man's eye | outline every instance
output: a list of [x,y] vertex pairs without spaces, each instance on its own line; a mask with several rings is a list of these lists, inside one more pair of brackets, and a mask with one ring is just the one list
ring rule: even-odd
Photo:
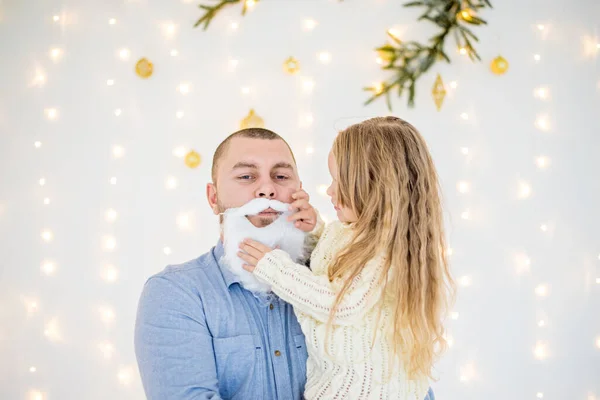
[[238,179],[243,180],[247,180],[252,179],[252,176],[250,175],[242,175],[244,176],[239,176]]
[[275,177],[279,180],[286,180],[290,178],[284,175],[278,175]]

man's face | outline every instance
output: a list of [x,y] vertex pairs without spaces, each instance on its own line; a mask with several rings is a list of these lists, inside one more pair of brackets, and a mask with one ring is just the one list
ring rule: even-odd
[[[231,140],[224,154],[218,162],[217,171],[217,182],[207,184],[207,195],[209,203],[215,214],[223,213],[226,209],[240,207],[252,199],[262,197],[288,203],[293,201],[292,196],[301,186],[295,164],[291,152],[283,140],[269,140],[238,137]],[[264,227],[273,222],[281,214],[272,210],[266,210],[260,214],[248,217],[249,221],[256,227]]]

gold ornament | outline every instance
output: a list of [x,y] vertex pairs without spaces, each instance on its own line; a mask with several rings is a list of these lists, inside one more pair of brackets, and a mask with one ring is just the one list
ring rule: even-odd
[[246,117],[241,121],[240,126],[241,129],[252,128],[264,128],[264,121],[261,117],[256,114],[255,113],[254,109],[251,109]]
[[438,111],[440,111],[442,104],[446,94],[446,91],[441,77],[440,74],[438,74],[435,81],[432,91],[432,95],[433,97]]
[[509,64],[507,60],[501,56],[499,56],[492,60],[492,61],[490,65],[490,68],[493,73],[497,75],[501,75],[505,73],[508,70]]
[[199,166],[201,162],[201,156],[196,151],[192,150],[186,155],[185,160],[185,164],[190,168],[195,168]]
[[285,72],[292,75],[297,73],[298,71],[299,73],[300,67],[299,62],[294,57],[290,57],[284,61],[283,67]]
[[149,78],[153,73],[153,64],[149,60],[145,58],[141,58],[137,63],[135,67],[136,74],[142,78]]

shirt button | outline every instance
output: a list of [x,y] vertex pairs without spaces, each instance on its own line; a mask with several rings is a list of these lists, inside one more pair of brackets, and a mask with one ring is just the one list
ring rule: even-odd
[[278,350],[277,350],[274,352],[275,356],[279,357],[281,354],[282,353]]
[[273,310],[274,309],[274,305],[272,304],[270,304],[269,307],[270,310]]

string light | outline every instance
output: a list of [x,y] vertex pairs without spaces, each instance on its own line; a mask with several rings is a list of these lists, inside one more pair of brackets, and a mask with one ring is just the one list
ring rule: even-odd
[[175,189],[177,186],[177,181],[175,177],[169,177],[166,182],[166,188],[170,190]]
[[122,48],[118,53],[119,56],[121,60],[125,61],[129,60],[131,53],[129,49],[125,48]]
[[103,307],[99,307],[98,311],[99,311],[102,322],[109,324],[113,322],[115,318],[115,314],[114,311],[110,308],[106,306],[101,306]]
[[520,183],[519,181],[518,196],[519,198],[523,199],[527,198],[531,196],[532,190],[530,186],[527,182],[523,181],[521,181]]
[[319,60],[324,64],[329,64],[331,61],[331,54],[327,52],[320,52],[318,56]]
[[548,226],[547,224],[543,224],[540,226],[540,230],[544,232],[547,232],[548,230]]
[[116,221],[118,215],[116,211],[115,210],[111,208],[112,209],[108,209],[105,214],[105,220],[110,223],[112,223]]
[[112,79],[108,79],[106,83],[108,87],[109,86],[113,86],[115,83],[116,82]]
[[34,373],[37,371],[36,367],[32,366],[29,368],[29,372]]
[[129,366],[130,367],[121,367],[118,372],[117,376],[118,380],[122,385],[126,386],[130,385],[133,379],[135,370],[133,367]]
[[469,117],[468,113],[464,112],[462,113],[461,113],[460,117],[464,120],[468,120],[469,118]]
[[39,307],[38,300],[34,298],[24,298],[23,301],[26,310],[28,315],[30,315],[36,313],[39,309]]
[[49,205],[50,203],[50,199],[46,197],[47,198],[44,198],[43,204],[45,205]]
[[237,22],[232,22],[230,26],[232,31],[236,31],[237,30],[239,26]]
[[44,334],[44,335],[49,341],[54,342],[58,342],[62,340],[62,336],[59,324],[57,319],[55,318],[51,320],[45,325]]
[[46,262],[42,263],[41,269],[43,273],[49,276],[54,274],[56,270],[55,264],[54,263],[49,261],[44,261]]
[[104,267],[104,268],[101,275],[104,280],[110,283],[114,282],[117,280],[118,276],[118,270],[112,265],[108,265]]
[[306,151],[307,154],[313,154],[314,152],[314,148],[311,146],[307,146]]
[[116,144],[113,148],[112,152],[114,157],[117,158],[121,158],[123,157],[125,153],[125,149],[121,146],[117,145]]
[[39,178],[39,184],[40,186],[44,186],[46,183],[46,182],[45,178],[41,178],[40,180]]
[[529,257],[526,254],[522,253],[518,253],[515,257],[516,271],[518,275],[521,275],[525,273],[530,271],[531,261]]
[[108,236],[103,239],[103,246],[106,251],[111,251],[115,250],[117,243],[116,245],[116,240],[115,238],[111,236]]
[[473,363],[469,363],[459,368],[461,369],[460,370],[460,381],[465,383],[474,380],[476,377],[476,372],[475,367]]
[[457,81],[451,81],[450,84],[449,84],[452,89],[456,89],[458,85]]
[[302,83],[303,89],[305,93],[312,93],[312,92],[314,88],[315,84],[313,80],[308,78],[304,78]]
[[303,22],[303,29],[306,31],[310,31],[314,29],[317,25],[317,21],[316,21],[313,19],[305,19]]
[[188,151],[187,150],[185,147],[180,146],[180,147],[175,148],[173,151],[173,155],[179,158],[181,158],[185,157]]
[[114,112],[115,116],[117,116],[117,117],[121,115],[122,114],[122,110],[120,109],[116,109]]
[[109,181],[111,185],[116,185],[117,183],[117,178],[115,177],[111,177]]
[[48,230],[44,230],[41,235],[44,241],[49,242],[53,239],[53,233],[50,231]]
[[180,111],[182,110],[176,112],[176,116],[178,119],[182,119],[184,116],[184,111]]
[[184,95],[188,94],[190,91],[190,84],[188,83],[181,83],[178,88],[179,92]]
[[32,87],[42,87],[46,83],[47,79],[45,72],[41,67],[36,67],[35,73],[33,78],[30,83],[31,88]]
[[162,27],[163,33],[168,39],[172,38],[175,35],[177,27],[174,23],[170,22],[166,22],[168,23],[164,23]]
[[34,147],[39,149],[42,146],[42,142],[38,141],[37,140],[34,144]]
[[459,49],[458,50],[461,55],[466,55],[467,53],[467,48],[465,47],[459,47]]
[[38,390],[31,390],[28,394],[28,400],[46,400],[45,394],[42,392]]
[[535,89],[534,90],[534,97],[535,97],[542,100],[548,100],[550,97],[550,91],[548,87],[539,87]]
[[60,19],[61,18],[57,15],[55,15],[54,14],[53,19],[54,22],[58,22]]
[[549,289],[547,285],[545,284],[539,284],[535,289],[535,294],[539,297],[545,297],[548,295]]
[[170,255],[172,252],[171,248],[169,247],[164,247],[163,251],[165,255]]
[[544,393],[538,392],[536,396],[537,396],[537,398],[541,399],[545,396],[542,394]]
[[538,323],[538,325],[541,329],[541,327],[545,327],[546,325],[546,324],[545,320],[540,320]]
[[542,341],[538,341],[535,346],[534,349],[534,354],[535,358],[539,360],[543,360],[547,358],[548,356],[548,347],[547,343]]
[[461,153],[466,156],[467,155],[469,155],[469,148],[467,147],[462,147],[461,149]]
[[170,53],[171,56],[173,57],[177,57],[179,53],[178,54],[178,50],[174,49],[172,49]]
[[54,62],[58,62],[62,57],[64,53],[64,51],[60,48],[52,48],[50,51],[50,57]]
[[469,220],[470,218],[470,214],[469,210],[466,210],[461,213],[461,218],[465,220]]
[[104,358],[108,359],[112,358],[112,356],[115,350],[113,344],[108,341],[103,341],[98,344],[99,349],[102,353],[104,357]]
[[534,56],[533,57],[536,62],[539,62],[541,60],[541,56],[538,54],[534,54]]
[[470,276],[464,276],[459,279],[459,284],[464,287],[468,287],[471,286],[472,282],[472,280]]
[[190,216],[187,214],[183,213],[178,216],[176,220],[178,225],[180,229],[185,230],[187,230],[191,229],[191,225]]
[[256,4],[256,0],[245,0],[245,4],[248,9],[252,9]]
[[46,117],[50,120],[56,120],[58,117],[58,110],[55,108],[49,108],[45,110]]
[[448,256],[452,256],[454,252],[453,249],[454,248],[448,247],[446,250],[446,255]]
[[549,158],[545,156],[538,156],[536,159],[536,164],[540,170],[541,168],[542,170],[547,168],[549,164]]
[[465,181],[462,181],[457,184],[457,188],[460,193],[466,193],[469,191],[470,187],[470,183]]
[[108,22],[109,24],[110,25],[114,25],[118,22],[117,21],[115,18],[111,18],[111,20],[110,18]]
[[451,315],[451,319],[454,320],[458,320],[459,317],[459,313],[457,312],[452,312]]
[[323,184],[322,184],[318,186],[318,192],[322,195],[326,195],[329,185]]
[[545,131],[549,131],[550,127],[549,117],[546,115],[541,115],[536,118],[535,126],[540,130]]
[[250,88],[248,87],[244,87],[241,89],[241,93],[245,95],[249,94],[250,92]]
[[239,61],[235,59],[231,59],[230,61],[229,59],[229,65],[230,69],[234,70],[238,65],[239,63]]
[[599,350],[600,348],[600,336],[598,336],[595,341],[595,345]]

